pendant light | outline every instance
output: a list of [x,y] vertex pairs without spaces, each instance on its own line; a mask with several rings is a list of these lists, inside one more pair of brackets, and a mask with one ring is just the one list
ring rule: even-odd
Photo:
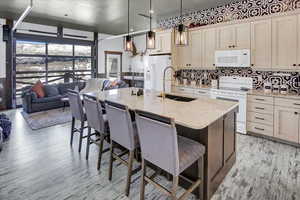
[[133,49],[133,45],[132,36],[130,34],[130,0],[128,0],[128,32],[127,36],[125,36],[124,46],[124,50],[127,51],[132,51]]
[[152,0],[150,0],[150,7],[149,11],[150,15],[150,30],[147,32],[146,37],[146,45],[147,49],[155,49],[155,32],[152,31],[152,11],[153,13],[152,6]]
[[182,7],[182,1],[184,0],[180,0],[181,4],[180,5],[180,24],[175,29],[175,44],[179,46],[184,46],[188,45],[188,28],[183,24]]

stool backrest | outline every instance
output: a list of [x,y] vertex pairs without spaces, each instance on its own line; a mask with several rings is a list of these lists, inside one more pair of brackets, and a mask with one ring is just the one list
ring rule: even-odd
[[107,118],[109,123],[110,131],[110,136],[113,141],[116,142],[129,150],[134,150],[136,146],[135,142],[133,124],[128,107],[127,106],[112,102],[108,101],[105,101],[105,106]]
[[96,97],[95,97],[84,94],[83,97],[84,106],[87,118],[88,125],[89,127],[94,129],[100,133],[105,133],[105,123],[102,109],[101,105],[99,101],[98,102]]
[[68,94],[69,102],[70,106],[72,115],[75,119],[82,121],[84,121],[85,120],[83,107],[81,97],[80,99],[80,95],[77,91],[73,90],[68,90],[67,96]]
[[138,110],[136,110],[136,120],[141,149],[142,155],[143,158],[173,175],[179,174],[179,157],[178,148],[177,133],[174,121],[173,119],[160,116],[150,113]]

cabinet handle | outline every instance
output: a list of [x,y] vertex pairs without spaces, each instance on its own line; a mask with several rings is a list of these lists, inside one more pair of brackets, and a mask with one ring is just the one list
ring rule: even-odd
[[212,65],[215,66],[215,64]]
[[295,115],[298,115],[298,112],[294,112]]
[[259,107],[255,107],[255,109],[264,110],[265,110],[265,108]]
[[254,127],[255,129],[259,130],[264,131],[265,129]]
[[233,45],[232,48],[235,48],[237,46]]
[[201,91],[197,91],[199,92],[197,93],[206,94],[206,92]]
[[294,105],[300,106],[300,104],[298,103],[294,103]]
[[300,64],[297,65],[300,66]]
[[232,46],[227,46],[230,48],[232,48]]
[[256,117],[254,118],[261,120],[266,120],[264,118]]
[[251,64],[251,66],[254,66],[254,64]]
[[295,64],[293,64],[293,66],[298,66]]
[[256,98],[255,100],[260,101],[265,101],[265,99]]

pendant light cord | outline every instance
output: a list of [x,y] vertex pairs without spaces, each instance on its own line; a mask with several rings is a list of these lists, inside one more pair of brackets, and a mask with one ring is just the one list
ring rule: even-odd
[[183,19],[182,15],[183,1],[184,0],[181,0],[180,9],[180,15],[181,25],[183,22],[183,20],[182,17]]
[[150,31],[152,31],[152,0],[150,0],[150,11],[149,9],[150,13]]
[[130,0],[128,0],[128,37],[129,35],[130,31],[129,33],[130,29],[129,27],[130,25],[130,16],[129,18],[130,12]]

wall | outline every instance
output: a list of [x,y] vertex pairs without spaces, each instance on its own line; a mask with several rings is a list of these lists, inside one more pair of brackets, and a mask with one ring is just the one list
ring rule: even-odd
[[6,76],[6,44],[7,43],[3,42],[3,30],[2,25],[6,24],[4,19],[0,19],[0,27],[1,25],[0,32],[0,78],[5,78]]
[[140,55],[132,56],[132,53],[125,52],[123,49],[123,37],[119,38],[106,40],[100,40],[108,37],[112,35],[100,34],[98,35],[99,39],[98,62],[98,74],[104,74],[105,72],[105,51],[118,51],[123,53],[122,58],[122,72],[136,72],[143,73],[144,69],[145,62],[147,62],[148,56],[141,56],[140,54],[145,51],[146,48],[145,35],[142,35],[134,37],[134,43],[139,54]]
[[[191,27],[200,26],[219,23],[229,21],[244,19],[252,17],[268,15],[276,13],[291,11],[300,8],[300,0],[244,0],[238,2],[232,3],[227,5],[209,9],[201,10],[184,14],[183,21],[190,24]],[[161,28],[166,28],[166,29],[174,27],[178,25],[180,21],[180,17],[175,16],[170,18],[165,19],[161,19],[158,23]]]

